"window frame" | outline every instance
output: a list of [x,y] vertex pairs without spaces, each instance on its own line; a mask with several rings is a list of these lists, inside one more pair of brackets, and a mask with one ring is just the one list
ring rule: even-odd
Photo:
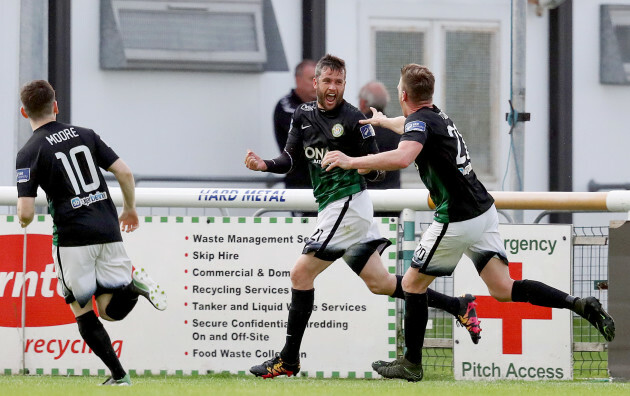
[[[447,33],[456,31],[479,32],[485,32],[494,34],[491,46],[491,63],[494,74],[490,80],[489,118],[491,122],[489,126],[488,143],[490,145],[489,156],[485,161],[490,161],[490,171],[481,173],[476,170],[476,174],[484,184],[492,186],[498,183],[500,176],[500,144],[501,110],[500,106],[501,94],[501,66],[500,61],[501,47],[501,26],[500,21],[456,20],[433,18],[388,18],[368,18],[368,27],[370,34],[370,79],[375,79],[376,71],[376,31],[409,32],[424,32],[424,62],[434,73],[436,80],[436,90],[434,94],[434,103],[442,109],[446,101],[446,86],[445,82],[446,68],[446,59],[445,46]],[[409,167],[401,171],[401,179],[403,187],[414,188],[421,184],[415,167]],[[475,153],[471,153],[473,166],[475,168]],[[397,101],[397,97],[392,97],[390,103]],[[443,109],[447,114],[449,109]],[[465,137],[467,131],[462,131]]]

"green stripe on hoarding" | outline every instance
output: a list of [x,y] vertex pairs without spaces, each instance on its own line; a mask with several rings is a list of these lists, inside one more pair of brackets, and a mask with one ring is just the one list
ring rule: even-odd
[[191,220],[192,223],[199,223],[199,217],[192,217]]
[[389,351],[389,358],[391,359],[395,359],[397,358],[397,354],[396,351]]
[[396,231],[397,229],[397,225],[395,224],[390,224],[389,230],[392,231]]
[[183,217],[176,217],[176,223],[183,223]]
[[395,330],[396,328],[396,324],[394,323],[389,323],[388,326],[388,330]]
[[207,219],[207,223],[213,223],[215,222],[215,218],[213,217],[208,217]]
[[85,376],[90,376],[90,370],[88,369],[83,369],[82,371],[82,375]]
[[152,217],[148,216],[146,216],[145,219],[145,223],[151,223],[152,221]]
[[340,373],[338,372],[333,371],[331,377],[332,378],[340,378]]
[[270,223],[277,223],[277,218],[273,217],[272,216],[269,220]]
[[389,309],[388,312],[388,316],[395,316],[396,312],[395,314],[395,309]]
[[389,238],[389,239],[392,244],[393,245],[395,246],[397,242],[396,238]]
[[14,216],[9,215],[8,217],[7,215],[7,222],[14,222]]
[[[144,376],[151,376],[152,374],[151,370],[144,370]],[[131,373],[131,370],[130,371]]]
[[181,376],[179,377],[183,376],[183,370],[176,370],[175,372],[175,376]]
[[396,252],[389,252],[388,258],[391,260],[395,260],[396,258]]
[[4,369],[4,375],[12,375],[12,370],[10,369]]
[[244,371],[238,371],[238,375],[241,376],[247,375],[246,374],[246,372]]
[[293,219],[292,217],[289,217],[285,218],[285,223],[293,223]]
[[395,302],[395,298],[390,296],[388,296],[388,301],[391,302]]
[[309,223],[309,219],[308,217],[304,217],[302,218],[301,219],[301,223],[305,224]]
[[223,217],[223,223],[230,223],[231,220],[230,217]]
[[324,378],[324,372],[322,371],[317,371],[316,374],[316,378]]
[[166,376],[167,374],[167,370],[161,370],[160,373],[161,376]]
[[389,218],[387,217],[383,217],[381,220],[383,224],[388,224],[389,222]]
[[37,220],[40,222],[44,222],[45,220],[45,215],[38,215]]
[[255,217],[257,218],[254,218],[254,223],[261,223],[262,221],[263,220],[259,217]]
[[51,374],[52,376],[56,376],[59,375],[59,369],[55,368],[51,369]]
[[356,377],[356,372],[350,371],[352,372],[348,372],[348,379],[355,379]]
[[70,376],[74,375],[74,369],[67,369],[67,375]]
[[394,274],[396,273],[396,269],[395,266],[390,266],[389,268],[388,266],[389,272],[389,273]]
[[163,216],[163,217],[160,218],[160,220],[163,224],[164,223],[168,222],[168,217]]
[[389,337],[388,339],[388,343],[391,344],[395,344],[396,342],[396,338],[394,337]]
[[238,223],[246,223],[246,218],[244,217],[239,217],[238,219]]
[[36,370],[35,370],[37,375],[43,375],[44,373],[44,369],[42,368],[36,368]]
[[372,377],[372,372],[366,372],[365,371],[364,376],[366,379],[371,379]]
[[199,374],[198,370],[192,370],[191,372],[191,376],[195,377],[199,375]]
[[105,376],[105,370],[103,369],[98,369],[97,374],[98,372],[98,376]]

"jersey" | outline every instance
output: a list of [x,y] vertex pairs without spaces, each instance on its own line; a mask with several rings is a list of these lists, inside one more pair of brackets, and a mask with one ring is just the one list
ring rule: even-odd
[[407,117],[401,141],[410,140],[423,144],[423,148],[415,160],[415,165],[423,182],[429,191],[431,198],[436,206],[434,218],[437,222],[445,223],[462,221],[474,218],[488,210],[495,201],[477,178],[472,166],[466,143],[451,119],[435,105],[432,108],[424,107]]
[[335,168],[327,172],[321,168],[321,161],[327,152],[337,150],[349,156],[355,157],[378,153],[374,130],[371,125],[360,125],[358,120],[366,118],[357,108],[344,101],[333,110],[327,111],[317,108],[317,101],[304,103],[296,109],[293,116],[286,148],[287,152],[297,153],[300,158],[294,158],[294,162],[307,161],[314,195],[320,211],[329,203],[364,190],[366,186],[364,178],[355,170],[346,170],[339,168]]
[[17,155],[16,163],[17,175],[17,188],[19,197],[36,197],[39,185],[46,193],[50,213],[53,219],[53,245],[58,246],[81,246],[122,241],[117,212],[102,174],[98,168],[108,169],[118,158],[117,154],[92,130],[53,121],[38,128]]

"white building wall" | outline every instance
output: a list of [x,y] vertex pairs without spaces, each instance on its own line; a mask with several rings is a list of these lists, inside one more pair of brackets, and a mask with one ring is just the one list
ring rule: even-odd
[[[272,127],[272,115],[275,102],[294,85],[293,72],[257,73],[151,71],[124,71],[102,70],[99,66],[99,1],[72,2],[72,123],[92,128],[104,138],[130,166],[135,173],[143,175],[196,176],[217,176],[256,175],[244,167],[243,160],[248,147],[265,157],[278,155]],[[273,2],[290,68],[294,68],[301,55],[301,7],[298,1],[277,0]]]
[[[574,14],[573,74],[573,191],[588,191],[588,181],[593,180],[599,183],[630,183],[630,170],[628,150],[630,146],[630,131],[628,125],[628,115],[630,111],[630,85],[607,85],[599,83],[600,31],[600,4],[621,4],[630,5],[630,1],[573,1]],[[623,219],[629,217],[619,214],[583,214],[574,216],[574,224],[594,224],[607,226],[610,219]]]
[[0,104],[0,134],[2,143],[0,145],[0,186],[15,185],[15,157],[17,153],[17,138],[16,133],[19,111],[19,88],[18,84],[19,78],[19,65],[20,1],[8,1],[2,3],[2,12],[0,12],[0,48],[2,48],[2,62],[0,62]]

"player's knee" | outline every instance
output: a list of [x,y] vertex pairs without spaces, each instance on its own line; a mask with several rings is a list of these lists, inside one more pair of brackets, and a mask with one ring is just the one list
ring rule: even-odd
[[313,282],[312,276],[306,271],[298,267],[292,269],[290,273],[290,277],[293,288],[298,289],[308,289]]
[[508,302],[512,301],[511,295],[512,291],[511,282],[502,282],[502,283],[491,285],[487,285],[491,296],[500,302]]
[[368,288],[373,294],[382,295],[391,293],[391,287],[388,287],[388,283],[386,282],[387,278],[380,278],[376,279],[364,279],[365,283]]

